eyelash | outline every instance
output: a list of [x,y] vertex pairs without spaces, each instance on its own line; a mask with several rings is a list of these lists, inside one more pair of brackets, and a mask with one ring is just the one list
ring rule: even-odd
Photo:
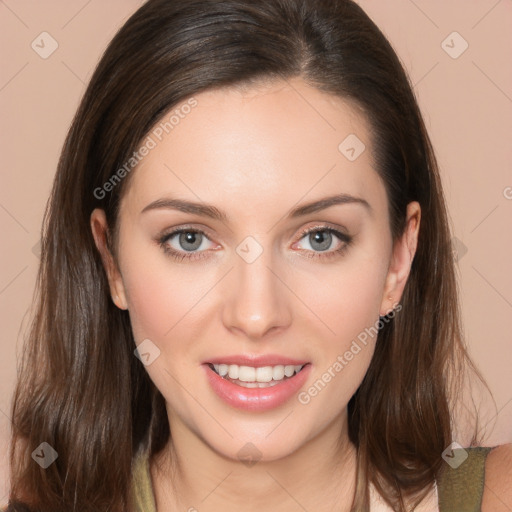
[[[353,237],[328,226],[321,225],[308,228],[301,232],[300,236],[297,241],[299,241],[310,233],[323,232],[334,234],[340,241],[345,243],[339,249],[328,251],[319,251],[313,252],[309,250],[303,250],[306,252],[305,257],[310,258],[314,258],[329,259],[337,256],[341,256],[349,247],[353,241]],[[207,235],[203,231],[193,228],[182,227],[160,236],[157,240],[164,253],[171,257],[177,261],[182,261],[186,259],[194,261],[204,258],[207,251],[193,252],[188,253],[174,250],[166,243],[174,236],[183,233],[191,233],[202,234],[208,239]]]

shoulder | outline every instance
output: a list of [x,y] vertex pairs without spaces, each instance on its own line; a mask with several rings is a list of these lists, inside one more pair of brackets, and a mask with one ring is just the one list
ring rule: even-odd
[[485,466],[485,483],[482,504],[482,512],[507,512],[512,510],[512,443],[497,446],[492,449],[487,456]]

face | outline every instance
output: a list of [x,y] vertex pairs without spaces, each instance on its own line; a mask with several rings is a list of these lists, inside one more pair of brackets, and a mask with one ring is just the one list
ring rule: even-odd
[[346,419],[346,406],[367,371],[374,350],[377,321],[399,301],[415,249],[420,212],[416,203],[409,204],[407,233],[393,245],[390,231],[386,191],[371,159],[369,127],[359,110],[345,101],[312,88],[298,79],[243,90],[221,89],[197,94],[193,108],[185,108],[170,132],[152,130],[150,134],[155,143],[130,176],[130,182],[120,207],[117,259],[115,265],[101,240],[106,224],[102,210],[95,210],[91,218],[93,232],[107,269],[113,299],[120,308],[128,309],[136,342],[141,345],[149,375],[166,400],[171,432],[187,432],[220,454],[236,460],[241,447],[251,441],[265,461],[289,455],[332,425]]

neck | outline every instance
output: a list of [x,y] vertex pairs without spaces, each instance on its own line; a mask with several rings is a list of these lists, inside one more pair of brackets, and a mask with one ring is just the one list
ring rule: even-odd
[[154,461],[151,470],[157,510],[173,511],[177,510],[206,512],[222,510],[226,512],[244,511],[257,512],[270,508],[277,512],[288,512],[300,510],[314,510],[318,512],[349,511],[355,490],[356,450],[348,438],[347,417],[346,412],[292,453],[276,460],[267,460],[263,457],[252,463],[228,458],[215,451],[193,432],[184,425],[171,418],[171,438],[167,446]]

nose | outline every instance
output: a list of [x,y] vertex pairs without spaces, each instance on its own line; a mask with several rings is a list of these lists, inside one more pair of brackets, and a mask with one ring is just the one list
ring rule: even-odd
[[256,260],[249,263],[237,255],[234,256],[234,268],[225,284],[226,299],[223,303],[223,323],[226,328],[238,335],[242,334],[246,337],[255,341],[263,338],[269,333],[284,329],[290,325],[292,316],[289,303],[290,293],[285,284],[286,280],[273,268],[270,251],[264,251]]

